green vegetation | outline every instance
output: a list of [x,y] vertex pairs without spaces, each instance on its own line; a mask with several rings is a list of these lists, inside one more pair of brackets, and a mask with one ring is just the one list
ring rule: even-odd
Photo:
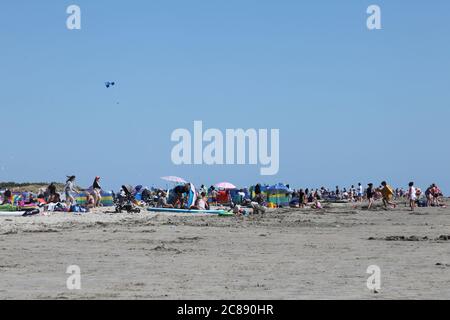
[[[9,189],[18,192],[26,192],[24,191],[36,193],[42,188],[46,189],[47,187],[50,183],[48,182],[42,182],[34,183],[28,182],[24,183],[8,182],[0,182],[0,190]],[[54,182],[58,191],[63,190],[64,186],[64,184]]]

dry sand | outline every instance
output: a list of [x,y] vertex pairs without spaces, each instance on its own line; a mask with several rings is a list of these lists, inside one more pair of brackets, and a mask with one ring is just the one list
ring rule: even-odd
[[[396,210],[385,211],[380,208],[370,212],[347,205],[334,205],[319,213],[311,210],[285,209],[274,210],[263,216],[246,217],[184,216],[144,213],[138,214],[111,214],[103,211],[82,216],[61,213],[29,218],[0,218],[0,299],[278,299],[450,299],[450,241],[440,235],[450,235],[450,208],[419,208],[413,215],[402,205]],[[371,264],[381,267],[381,291],[375,294],[366,288],[367,269]],[[66,270],[69,265],[78,265],[81,269],[82,290],[69,291],[66,286]]]

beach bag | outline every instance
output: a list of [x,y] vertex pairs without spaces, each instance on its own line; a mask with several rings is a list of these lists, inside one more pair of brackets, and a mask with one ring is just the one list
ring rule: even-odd
[[80,212],[81,209],[79,205],[72,205],[70,208],[70,212],[76,212],[74,213]]
[[421,200],[419,201],[418,202],[418,206],[421,207],[427,207],[427,202],[425,200]]

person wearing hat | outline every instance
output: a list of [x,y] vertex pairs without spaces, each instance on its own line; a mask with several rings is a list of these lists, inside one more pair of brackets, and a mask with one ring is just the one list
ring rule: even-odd
[[100,181],[100,177],[98,176],[96,177],[95,178],[92,187],[95,204],[94,206],[97,207],[101,206],[101,199],[102,201],[101,192],[102,189],[99,182]]

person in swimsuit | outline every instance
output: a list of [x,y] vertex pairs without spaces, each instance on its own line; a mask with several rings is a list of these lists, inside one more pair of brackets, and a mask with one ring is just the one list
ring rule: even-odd
[[46,200],[48,203],[53,202],[51,201],[55,199],[56,191],[56,187],[54,183],[51,183],[47,188],[46,192],[45,193],[47,196]]
[[99,183],[100,179],[100,177],[98,176],[96,177],[95,178],[92,186],[94,201],[95,199],[94,207],[98,207],[101,206],[101,202],[102,198],[101,195],[101,191],[102,189]]
[[371,183],[369,183],[366,191],[366,195],[369,203],[368,206],[368,210],[370,210],[374,202],[374,197],[373,184]]
[[305,202],[305,193],[303,189],[300,189],[299,192],[299,208],[304,208]]
[[87,193],[86,198],[86,200],[85,207],[91,209],[89,208],[94,208],[96,204],[95,203],[95,198],[89,193]]
[[184,185],[179,185],[174,188],[173,191],[175,194],[174,207],[177,207],[179,203],[179,208],[183,208],[184,206],[184,196],[186,193],[187,195],[190,190],[190,185],[191,184],[187,183]]
[[6,189],[4,193],[3,199],[3,203],[2,201],[1,205],[12,204],[12,192],[8,189]]

